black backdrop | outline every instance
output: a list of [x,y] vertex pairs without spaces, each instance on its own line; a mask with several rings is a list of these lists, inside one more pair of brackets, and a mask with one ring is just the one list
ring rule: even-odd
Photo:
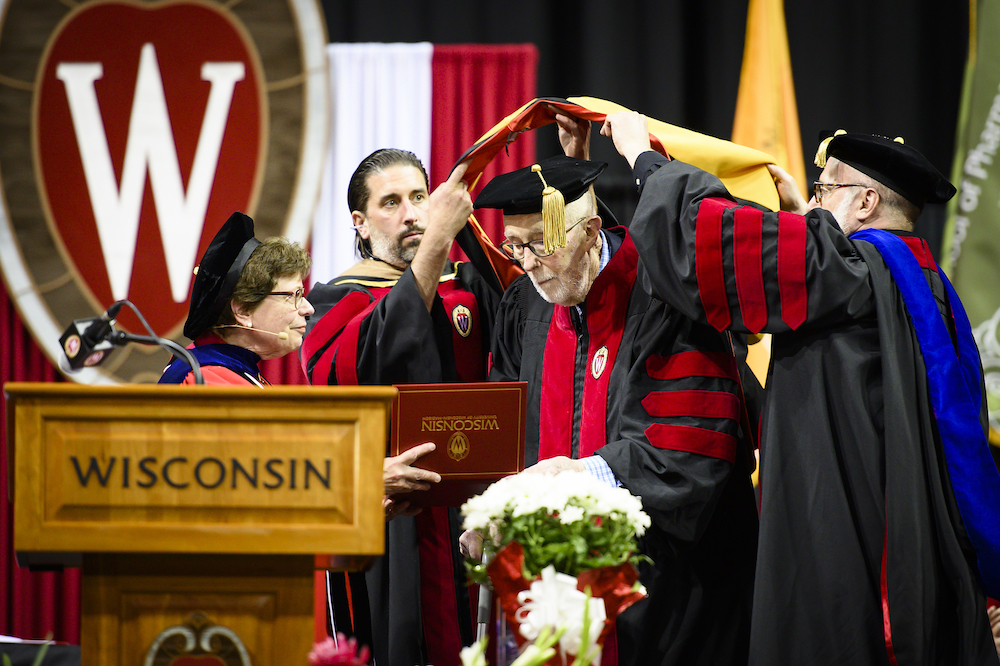
[[[727,139],[731,134],[743,50],[747,5],[745,0],[511,0],[507,2],[459,2],[451,0],[371,0],[367,2],[323,0],[330,42],[430,41],[436,43],[534,43],[539,49],[538,95],[563,97],[585,95],[611,100],[664,121]],[[808,180],[814,180],[820,170],[810,165],[819,130],[836,128],[901,137],[924,153],[944,174],[950,175],[960,94],[968,46],[969,0],[800,0],[786,3],[785,11]],[[634,202],[626,169],[606,141],[596,140],[593,157],[611,162],[599,192],[626,221]],[[929,206],[917,228],[938,248],[944,214],[940,207]],[[559,151],[554,132],[544,127],[537,143],[540,156]],[[392,81],[386,85],[402,86],[406,82]]]

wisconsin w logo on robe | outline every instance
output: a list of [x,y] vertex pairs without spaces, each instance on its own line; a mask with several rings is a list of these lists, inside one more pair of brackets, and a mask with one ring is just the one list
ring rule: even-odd
[[471,310],[464,305],[459,304],[452,311],[452,319],[457,331],[463,338],[468,337],[472,329],[472,317]]
[[[186,342],[181,333],[195,264],[222,223],[237,209],[257,218],[258,236],[285,235],[304,243],[322,166],[323,139],[327,122],[322,19],[313,0],[228,3],[173,1],[96,0],[68,7],[60,3],[34,4],[15,0],[7,7],[6,23],[41,26],[37,32],[3,37],[19,44],[0,51],[0,107],[10,109],[0,120],[0,130],[13,148],[0,155],[5,207],[0,213],[0,232],[13,237],[16,246],[0,249],[5,279],[22,317],[53,361],[59,357],[58,334],[72,320],[101,314],[112,302],[127,298],[141,310],[157,334]],[[88,369],[72,378],[89,383],[155,380],[166,360],[160,349],[131,347],[119,351],[108,365]],[[138,321],[124,309],[118,323],[127,330],[145,334]]]

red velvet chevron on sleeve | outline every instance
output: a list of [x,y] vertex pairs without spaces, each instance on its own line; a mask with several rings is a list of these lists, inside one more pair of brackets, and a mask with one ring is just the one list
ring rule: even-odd
[[740,404],[738,396],[727,392],[704,390],[680,390],[676,391],[652,391],[640,402],[647,413],[654,417],[674,417],[691,416],[701,418],[723,418],[737,421],[740,417]]
[[[303,341],[300,357],[303,369],[311,384],[327,385],[329,378],[332,364],[341,341],[333,339],[341,335],[345,326],[356,316],[361,313],[373,302],[370,296],[362,292],[352,292],[346,296],[319,320]],[[352,355],[356,357],[356,336],[355,339],[355,349]]]
[[708,323],[719,331],[724,330],[732,324],[725,284],[722,243],[723,215],[726,210],[737,205],[734,201],[718,198],[706,198],[701,203],[697,216],[695,258],[697,279],[699,292]]
[[782,212],[778,214],[778,230],[777,271],[781,309],[781,318],[793,331],[806,321],[807,313],[807,295],[805,262],[806,258],[806,224],[801,216],[791,213]]
[[763,211],[752,207],[737,208],[734,217],[734,269],[741,317],[746,328],[753,333],[759,333],[766,325],[768,317],[762,270],[762,229]]
[[737,367],[735,359],[727,353],[721,352],[688,351],[675,354],[668,357],[654,354],[646,359],[646,372],[652,379],[661,380],[676,379],[691,376],[728,378],[737,381]]
[[[672,391],[652,391],[642,399],[641,404],[649,416],[657,418],[689,417],[700,420],[723,419],[738,422],[740,418],[740,399],[736,394],[726,391],[698,390],[676,390]],[[687,452],[722,459],[731,463],[735,460],[737,441],[734,435],[703,427],[666,423],[652,423],[644,431],[650,443],[657,448]],[[721,352],[688,351],[666,357],[655,355],[646,360],[646,372],[652,379],[661,380],[679,379],[692,376],[727,378],[737,382],[737,366],[733,357]]]
[[[732,327],[733,319],[726,283],[729,257],[724,248],[727,209],[735,208],[732,214],[732,268],[740,316],[747,331],[758,333],[767,327],[770,316],[768,303],[764,285],[764,229],[765,213],[755,207],[741,206],[730,200],[709,197],[702,201],[698,212],[695,239],[695,257],[698,288],[707,322],[719,331]],[[806,223],[800,215],[782,212],[778,214],[777,239],[777,279],[782,321],[794,330],[803,324],[807,317],[806,255],[807,235]]]
[[732,435],[698,427],[670,424],[653,423],[646,428],[645,433],[650,443],[657,448],[693,453],[724,460],[732,464],[735,460],[737,445],[737,439]]

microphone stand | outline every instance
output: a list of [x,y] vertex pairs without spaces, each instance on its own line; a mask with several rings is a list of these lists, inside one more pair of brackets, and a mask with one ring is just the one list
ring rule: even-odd
[[[477,621],[476,640],[478,641],[487,637],[491,613],[492,599],[492,592],[486,583],[479,586],[479,595],[477,611]],[[492,558],[485,549],[480,559],[484,565],[489,564]],[[498,644],[500,639],[498,636]]]
[[[189,350],[171,340],[157,336],[136,306],[126,299],[115,302],[100,318],[75,321],[60,340],[62,344],[68,336],[79,335],[82,342],[78,347],[82,346],[86,349],[85,354],[90,354],[99,344],[108,343],[113,347],[126,345],[131,342],[158,346],[184,360],[191,368],[196,384],[203,385],[204,379],[199,362]],[[138,335],[116,330],[114,326],[117,314],[124,305],[129,306],[149,335]],[[80,323],[86,324],[81,334],[77,331]],[[68,372],[81,369],[70,364]],[[108,355],[104,354],[94,365],[101,363]]]
[[169,339],[152,336],[141,336],[121,331],[113,330],[112,335],[107,338],[114,346],[124,346],[131,342],[152,345],[157,345],[178,356],[188,364],[192,371],[196,385],[204,384],[204,380],[200,365],[196,358],[191,354],[189,350]]

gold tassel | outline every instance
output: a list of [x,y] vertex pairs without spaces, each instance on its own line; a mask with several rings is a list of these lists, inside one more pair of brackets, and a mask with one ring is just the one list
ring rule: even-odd
[[818,167],[825,168],[827,160],[827,150],[830,142],[837,136],[848,133],[845,131],[847,130],[839,129],[831,136],[823,140],[818,147],[814,160],[814,164]]
[[531,168],[532,172],[537,173],[543,184],[542,201],[543,241],[546,252],[551,254],[556,249],[566,247],[565,201],[562,193],[554,187],[548,186],[542,174],[540,165],[534,164]]

